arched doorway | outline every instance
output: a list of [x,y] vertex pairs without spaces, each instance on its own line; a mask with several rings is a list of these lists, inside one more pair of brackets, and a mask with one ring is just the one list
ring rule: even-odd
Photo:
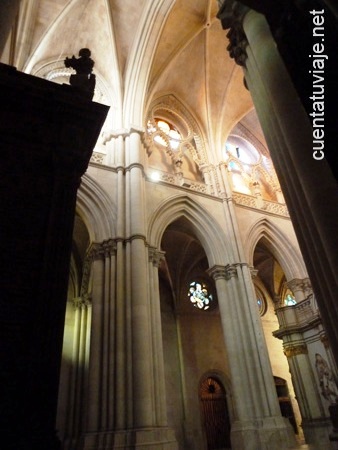
[[282,378],[274,376],[275,385],[279,402],[281,413],[283,417],[288,418],[294,430],[295,434],[298,434],[298,429],[292,405],[286,380]]
[[230,435],[230,423],[225,390],[221,382],[214,377],[206,377],[200,385],[200,401],[204,426],[207,442],[207,450],[223,450],[231,448]]

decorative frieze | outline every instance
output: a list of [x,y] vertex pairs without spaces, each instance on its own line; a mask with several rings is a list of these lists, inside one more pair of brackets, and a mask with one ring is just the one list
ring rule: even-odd
[[90,163],[100,164],[100,165],[104,164],[104,160],[106,156],[106,154],[94,151],[90,159]]

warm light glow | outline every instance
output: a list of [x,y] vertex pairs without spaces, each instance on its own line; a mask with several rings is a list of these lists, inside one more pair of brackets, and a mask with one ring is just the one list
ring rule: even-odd
[[156,182],[159,181],[160,181],[160,173],[158,172],[152,172],[151,176],[151,180]]

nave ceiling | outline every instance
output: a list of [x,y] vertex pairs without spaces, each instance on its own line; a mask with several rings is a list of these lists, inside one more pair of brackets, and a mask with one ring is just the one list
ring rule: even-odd
[[[22,0],[18,23],[1,58],[2,62],[14,65],[20,70],[33,73],[44,63],[53,61],[62,63],[66,56],[77,55],[79,48],[86,47],[91,49],[96,71],[102,76],[110,91],[113,102],[114,128],[128,127],[132,124],[139,126],[145,124],[147,109],[154,99],[172,93],[193,115],[201,127],[211,153],[211,161],[221,157],[220,149],[230,131],[242,118],[245,127],[257,138],[265,143],[254,113],[250,94],[243,86],[243,72],[228,55],[226,34],[217,18],[218,4],[217,0],[142,0],[138,2],[127,0]],[[140,93],[128,111],[127,105],[135,92],[135,85]]]

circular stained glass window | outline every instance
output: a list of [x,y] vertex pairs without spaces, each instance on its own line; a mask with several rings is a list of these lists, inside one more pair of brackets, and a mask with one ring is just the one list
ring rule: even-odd
[[206,284],[196,281],[192,281],[189,286],[188,296],[190,301],[193,305],[195,307],[201,310],[206,310],[210,308],[213,300],[213,296],[209,291]]

